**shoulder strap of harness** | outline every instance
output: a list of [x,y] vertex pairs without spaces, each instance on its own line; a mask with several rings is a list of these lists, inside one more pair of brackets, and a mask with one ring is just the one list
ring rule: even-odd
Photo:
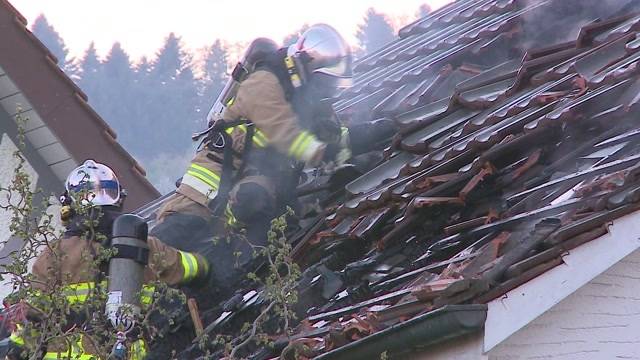
[[[215,199],[209,203],[209,207],[216,216],[222,216],[226,208],[231,190],[236,181],[242,177],[248,160],[248,155],[251,151],[253,144],[253,137],[255,133],[255,128],[250,120],[243,119],[229,122],[219,120],[208,133],[204,141],[212,151],[218,151],[222,150],[223,156],[222,167],[222,171],[218,193]],[[240,166],[234,177],[233,160],[234,153],[233,146],[233,139],[225,130],[245,123],[247,130],[244,139],[244,150],[241,156]]]
[[294,86],[292,82],[292,76],[285,62],[287,58],[287,48],[283,48],[266,57],[264,61],[257,65],[256,70],[265,70],[269,71],[275,75],[284,91],[287,101],[291,101],[294,91]]

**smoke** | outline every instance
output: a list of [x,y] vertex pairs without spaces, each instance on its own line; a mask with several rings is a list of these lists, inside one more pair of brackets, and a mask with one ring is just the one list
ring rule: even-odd
[[524,14],[521,19],[521,25],[522,31],[518,46],[522,50],[539,48],[576,40],[582,27],[598,19],[603,20],[640,10],[640,1],[634,0],[553,0],[546,3],[542,0],[529,0],[525,2],[525,6],[531,6],[542,4],[535,9]]
[[181,154],[165,153],[159,153],[151,159],[147,161],[141,161],[147,173],[148,180],[157,188],[160,193],[165,194],[175,189],[176,182],[185,172],[196,151],[190,148]]

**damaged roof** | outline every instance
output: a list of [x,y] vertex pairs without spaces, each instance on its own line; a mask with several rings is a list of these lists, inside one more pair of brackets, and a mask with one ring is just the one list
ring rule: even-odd
[[[343,191],[322,202],[324,209],[308,217],[302,230],[292,238],[294,260],[304,269],[298,290],[303,315],[291,338],[279,337],[275,347],[254,348],[247,356],[253,359],[270,359],[302,343],[308,348],[305,356],[325,359],[377,357],[382,350],[395,355],[436,341],[483,328],[485,304],[562,263],[564,253],[607,233],[607,223],[640,209],[640,145],[639,116],[640,4],[634,1],[609,2],[570,0],[524,1],[508,0],[458,0],[399,30],[399,39],[357,61],[355,85],[335,98],[334,107],[345,122],[392,118],[400,128],[378,166],[348,184]],[[232,317],[260,306],[260,289],[246,287],[244,301],[232,311],[216,313],[215,333],[240,335],[241,322]],[[422,342],[410,340],[415,331],[423,331]],[[400,336],[404,341],[388,340]]]

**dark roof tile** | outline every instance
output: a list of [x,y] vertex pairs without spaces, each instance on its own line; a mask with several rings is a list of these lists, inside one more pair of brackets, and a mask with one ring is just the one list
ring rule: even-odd
[[628,51],[626,46],[629,41],[635,39],[635,34],[629,34],[611,42],[604,44],[596,50],[576,61],[573,65],[573,70],[585,79],[590,80],[595,75],[605,69],[610,65],[618,62],[628,55]]

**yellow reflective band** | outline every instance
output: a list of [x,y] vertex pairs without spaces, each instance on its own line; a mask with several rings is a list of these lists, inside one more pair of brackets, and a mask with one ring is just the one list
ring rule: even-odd
[[11,334],[9,338],[11,342],[12,342],[20,346],[24,346],[25,342],[23,337],[14,332],[14,333]]
[[233,213],[231,209],[229,204],[228,203],[225,209],[225,215],[227,219],[226,224],[231,227],[235,227],[236,226],[238,222]]
[[296,84],[301,84],[301,80],[298,74],[292,74],[290,77],[293,84],[298,86],[300,86]]
[[63,287],[62,292],[65,297],[70,304],[83,303],[87,301],[89,295],[95,287],[95,284],[92,282],[86,282],[82,283],[70,284]]
[[220,180],[220,176],[215,173],[212,171],[200,165],[193,163],[190,166],[190,170],[195,171],[202,174],[211,179],[211,181],[217,184],[219,184]]
[[[86,302],[87,298],[95,288],[95,284],[91,282],[70,284],[63,287],[62,292],[70,304],[82,303]],[[154,293],[156,288],[152,285],[143,285],[140,296],[142,304],[147,305],[152,303]],[[100,283],[102,289],[106,289],[108,283],[104,281]]]
[[142,305],[149,305],[153,302],[153,298],[155,291],[155,287],[152,285],[143,285],[143,287],[140,294],[140,300]]
[[266,137],[260,130],[256,129],[253,140],[256,144],[257,146],[261,147],[265,147],[267,142],[267,138]]
[[[252,140],[255,145],[262,148],[266,147],[267,139],[265,135],[258,129],[255,129],[255,131]],[[247,126],[244,124],[242,124],[226,129],[227,134],[232,134],[232,133],[236,128],[245,133],[246,135],[247,130]]]
[[301,79],[296,69],[295,63],[292,57],[288,56],[286,56],[284,61],[287,68],[287,70],[290,76],[290,80],[292,81],[293,86],[297,88],[298,87],[302,85]]
[[300,144],[304,139],[306,136],[306,132],[301,132],[294,140],[291,145],[289,149],[289,155],[290,155],[295,157],[298,152],[298,148]]
[[146,351],[146,347],[145,343],[143,339],[139,339],[139,340],[133,342],[131,345],[129,360],[143,360],[146,356],[147,355]]
[[219,185],[218,183],[211,182],[213,181],[204,175],[193,170],[188,170],[187,173],[188,174],[194,177],[208,185],[211,189],[211,190],[215,191],[218,189]]
[[198,265],[196,257],[192,254],[187,252],[179,251],[181,257],[181,261],[184,272],[182,281],[187,282],[192,280],[196,277],[198,270]]
[[200,165],[193,163],[190,164],[191,168],[199,170],[205,173],[206,173],[213,178],[217,178],[218,179],[220,178],[217,174],[206,168]]
[[84,349],[82,344],[83,338],[81,334],[78,340],[75,344],[72,344],[71,349],[64,352],[46,352],[42,360],[64,359],[87,360],[95,360],[99,359],[96,355],[86,354],[84,353]]
[[314,140],[312,136],[307,136],[300,145],[299,148],[300,153],[298,155],[297,153],[297,158],[299,158],[299,159],[303,157],[303,154],[306,150],[311,142]]
[[216,196],[220,181],[220,177],[210,170],[197,164],[192,163],[183,178],[183,183],[192,187],[196,190],[200,192],[208,198],[212,198]]
[[85,360],[96,360],[100,359],[95,355],[83,354],[78,354],[66,352],[62,353],[51,352],[47,352],[42,359],[45,360],[58,360],[62,359]]
[[234,102],[235,101],[235,97],[231,97],[227,102],[226,105],[227,107],[231,106]]
[[196,191],[200,193],[207,199],[214,199],[217,195],[217,188],[211,186],[206,182],[188,172],[183,176],[181,184],[190,186],[192,188]]
[[315,141],[315,136],[311,134],[306,131],[302,131],[295,139],[292,144],[289,150],[289,154],[294,157],[298,159],[302,158],[309,144]]

